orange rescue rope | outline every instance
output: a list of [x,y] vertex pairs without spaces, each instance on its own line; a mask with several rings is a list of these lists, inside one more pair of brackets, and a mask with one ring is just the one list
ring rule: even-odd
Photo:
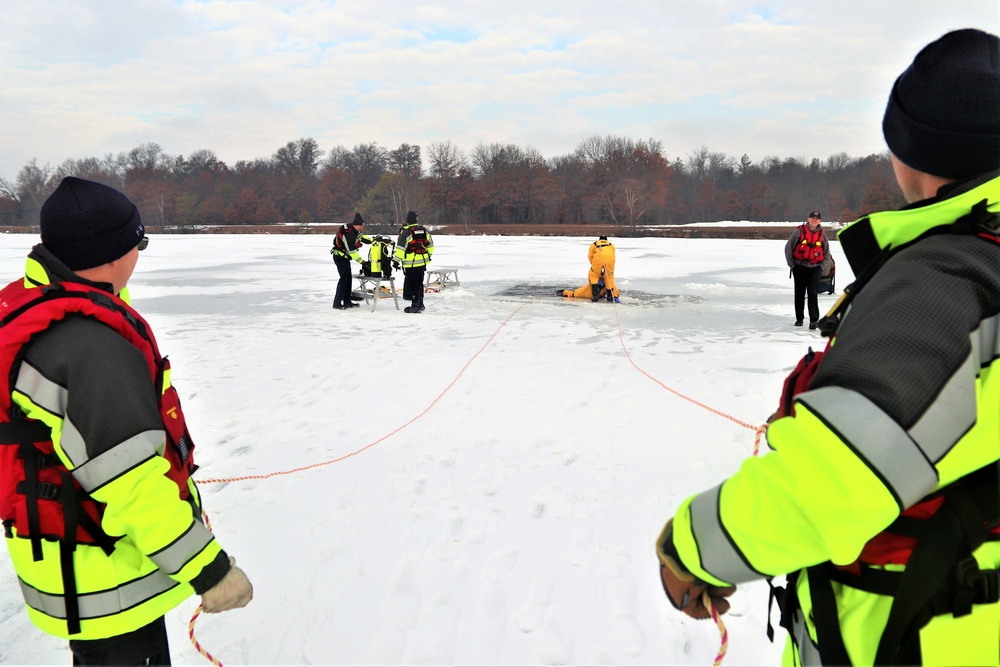
[[200,645],[194,634],[194,629],[195,623],[203,609],[202,605],[200,603],[189,622],[189,637],[193,645],[199,652],[202,655],[216,667],[223,667],[222,663],[219,661]]
[[[503,321],[478,351],[474,354],[453,379],[423,411],[390,433],[354,451],[339,457],[315,464],[264,474],[201,480],[199,484],[213,484],[249,480],[257,480],[286,475],[331,465],[351,458],[377,445],[400,432],[425,414],[451,389],[472,363],[495,338],[503,328],[526,304],[522,303]],[[689,397],[671,388],[638,366],[632,358],[625,344],[616,303],[615,314],[620,343],[628,361],[635,369],[666,390],[679,397],[748,429],[756,431],[754,455],[758,454],[761,437],[766,430],[766,425],[755,426]],[[705,593],[705,606],[711,611],[713,619],[719,627],[722,643],[714,664],[717,667],[722,663],[728,649],[728,634],[722,619]],[[203,608],[199,604],[189,623],[189,636],[196,649],[211,662],[218,667],[223,667],[221,663],[204,649],[195,638],[194,631],[195,623]]]
[[[263,479],[290,474],[333,464],[355,456],[371,448],[396,434],[414,422],[428,412],[454,385],[472,363],[493,340],[503,328],[525,304],[520,304],[500,325],[478,351],[474,354],[453,379],[427,407],[415,417],[390,433],[366,445],[355,451],[332,460],[288,470],[259,475],[250,475],[231,478],[208,479],[198,482],[202,484],[212,484],[245,480]],[[222,667],[222,664],[202,647],[196,638],[194,632],[195,623],[203,608],[200,604],[195,611],[189,623],[189,637],[196,650],[217,667]],[[211,531],[211,527],[207,514],[203,514],[207,526]]]
[[690,397],[668,386],[636,364],[632,358],[625,344],[618,309],[616,303],[615,310],[616,324],[621,347],[630,364],[639,372],[669,392],[682,399],[690,402],[710,412],[733,422],[748,429],[753,430],[757,433],[754,454],[758,454],[761,436],[766,430],[767,424],[758,426],[748,423]]
[[[624,341],[617,305],[615,303],[615,314],[618,333],[621,346],[630,364],[638,371],[648,378],[676,396],[692,403],[748,429],[755,431],[756,435],[753,455],[756,456],[760,450],[760,441],[767,428],[767,424],[756,426],[743,421],[674,390],[638,366],[631,357]],[[729,640],[728,631],[706,590],[703,594],[703,605],[708,609],[719,630],[721,643],[720,647],[714,662],[714,667],[720,667],[727,653]]]
[[713,667],[720,667],[728,651],[728,632],[718,612],[706,590],[703,594],[703,602],[706,608],[710,611],[712,619],[716,622],[721,638],[721,644],[713,663]]
[[354,451],[334,459],[287,470],[255,475],[248,475],[236,477],[200,480],[198,484],[213,484],[249,480],[257,480],[286,475],[326,466],[346,460],[359,454],[375,446],[397,434],[426,414],[455,384],[473,362],[494,339],[502,329],[525,304],[521,304],[504,320],[483,345],[469,360],[452,380],[431,402],[424,410],[398,428],[370,443]]

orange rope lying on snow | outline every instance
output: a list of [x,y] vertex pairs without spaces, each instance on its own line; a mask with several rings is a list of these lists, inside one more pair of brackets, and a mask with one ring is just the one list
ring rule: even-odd
[[[506,318],[477,352],[471,357],[454,378],[424,410],[412,419],[390,433],[366,445],[355,451],[331,460],[287,470],[258,475],[251,475],[229,478],[208,479],[199,481],[198,484],[212,484],[248,480],[256,480],[291,474],[340,462],[362,453],[396,434],[410,425],[429,411],[454,385],[472,363],[494,339],[503,328],[525,304],[521,304]],[[217,667],[222,667],[221,663],[203,648],[195,637],[194,632],[195,623],[202,610],[200,604],[195,611],[189,623],[189,637],[192,643],[199,652]],[[207,514],[203,514],[207,526],[211,531],[211,527]]]
[[[756,435],[753,455],[756,456],[760,450],[760,441],[767,428],[767,424],[755,426],[705,404],[671,388],[638,366],[632,358],[626,346],[622,332],[621,322],[616,303],[615,314],[618,334],[622,349],[631,365],[638,371],[674,395],[744,427],[755,431]],[[721,644],[712,667],[720,667],[727,653],[729,641],[728,631],[706,590],[703,594],[703,604],[708,609],[720,632]]]
[[262,474],[235,477],[200,480],[198,484],[213,484],[249,480],[258,480],[295,473],[326,466],[346,460],[359,454],[373,447],[395,435],[412,424],[431,410],[431,409],[455,384],[468,368],[493,340],[503,328],[525,304],[521,304],[504,320],[483,345],[469,360],[452,380],[431,402],[424,410],[410,420],[391,432],[354,451],[334,459],[286,470]]
[[621,321],[618,313],[617,304],[615,304],[615,313],[618,335],[623,352],[631,365],[638,371],[654,382],[681,399],[688,401],[710,412],[756,432],[754,455],[759,452],[760,440],[767,427],[766,424],[758,426],[748,423],[690,397],[670,387],[637,365],[630,355],[625,343],[622,331]]

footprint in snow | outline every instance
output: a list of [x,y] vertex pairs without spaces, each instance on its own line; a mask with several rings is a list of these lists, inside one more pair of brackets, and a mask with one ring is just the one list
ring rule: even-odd
[[520,549],[516,548],[510,548],[497,552],[492,556],[483,572],[483,576],[485,580],[491,583],[498,583],[516,564],[519,558],[520,553]]

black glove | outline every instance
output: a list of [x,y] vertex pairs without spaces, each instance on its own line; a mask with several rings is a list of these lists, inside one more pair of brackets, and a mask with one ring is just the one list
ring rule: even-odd
[[392,265],[394,269],[399,270],[403,267],[402,266],[400,262],[396,260],[392,260]]

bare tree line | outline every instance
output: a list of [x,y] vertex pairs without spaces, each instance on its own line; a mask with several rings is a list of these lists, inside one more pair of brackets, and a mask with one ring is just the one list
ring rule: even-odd
[[642,226],[723,220],[800,221],[809,210],[820,209],[828,220],[851,220],[870,211],[901,206],[887,152],[858,158],[840,152],[824,160],[768,157],[754,163],[746,155],[736,158],[701,147],[670,160],[660,141],[596,135],[583,140],[571,154],[546,159],[536,148],[501,143],[479,144],[468,153],[449,141],[431,143],[424,154],[420,146],[405,143],[392,150],[373,142],[323,151],[312,137],[289,142],[268,156],[227,165],[208,149],[171,157],[157,143],[146,143],[122,153],[79,159],[68,159],[56,167],[28,162],[11,181],[0,177],[0,225],[36,228],[40,206],[64,176],[73,175],[113,185],[137,202],[147,224],[180,230],[208,225],[247,225],[331,223],[347,221],[358,210],[370,222],[398,225],[409,210],[419,210],[424,224],[603,224],[634,230]]

